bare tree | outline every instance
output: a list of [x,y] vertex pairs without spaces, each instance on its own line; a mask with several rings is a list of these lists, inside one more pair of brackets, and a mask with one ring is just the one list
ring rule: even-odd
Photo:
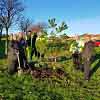
[[33,25],[30,25],[32,26],[28,29],[31,30],[33,32],[40,33],[42,33],[37,35],[40,35],[44,32],[46,32],[46,30],[48,27],[47,23],[43,22],[38,22],[40,23],[37,23]]
[[26,33],[27,35],[27,32],[32,25],[32,21],[30,19],[22,17],[19,23],[19,28],[21,31]]
[[21,0],[0,0],[0,20],[4,27],[6,31],[6,36],[5,51],[6,56],[8,53],[8,35],[9,29],[14,23],[15,22],[18,20],[20,14],[24,9],[24,8],[21,2],[19,1]]
[[2,23],[0,23],[0,41],[2,36],[3,27]]

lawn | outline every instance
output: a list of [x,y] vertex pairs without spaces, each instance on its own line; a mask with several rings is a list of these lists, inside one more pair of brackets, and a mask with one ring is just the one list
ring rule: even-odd
[[[5,70],[7,67],[7,63],[5,59],[0,59],[0,100],[100,100],[100,68],[96,69],[98,67],[100,67],[100,62],[99,58],[100,52],[100,47],[96,48],[96,58],[91,67],[91,68],[95,68],[95,71],[92,76],[90,81],[88,82],[84,80],[84,73],[74,68],[72,63],[72,59],[66,59],[58,62],[52,63],[54,62],[42,62],[43,64],[45,63],[50,67],[52,68],[54,65],[57,69],[58,67],[65,71],[66,75],[65,77],[60,78],[53,76],[49,78],[35,78],[33,77],[29,74],[24,74],[21,76],[19,78],[17,74],[16,74],[12,76],[8,75],[6,70]],[[70,58],[70,54],[69,54],[64,51],[61,52],[61,56],[62,55],[66,54],[67,58]]]

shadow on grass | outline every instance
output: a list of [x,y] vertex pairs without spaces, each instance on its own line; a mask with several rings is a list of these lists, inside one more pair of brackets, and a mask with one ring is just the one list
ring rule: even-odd
[[57,58],[57,62],[61,62],[64,61],[72,59],[70,58],[72,57],[61,56]]
[[91,61],[96,62],[94,61],[99,60],[97,64],[91,69],[90,76],[92,76],[98,69],[99,67],[100,69],[100,54],[96,54],[93,60]]
[[7,57],[3,54],[0,54],[0,59],[5,59]]

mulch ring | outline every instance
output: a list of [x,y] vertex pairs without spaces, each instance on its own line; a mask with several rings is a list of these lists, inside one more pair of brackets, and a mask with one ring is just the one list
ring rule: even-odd
[[47,66],[48,67],[44,66],[46,67],[41,66],[43,67],[35,67],[35,63],[36,63],[38,62],[33,63],[35,62],[33,62],[29,64],[29,68],[31,69],[25,71],[25,73],[29,73],[33,76],[32,77],[41,79],[42,78],[47,78],[56,77],[62,79],[64,77],[68,77],[69,75],[69,74],[65,72],[62,68],[58,68],[54,70],[51,68]]
[[66,76],[67,76],[67,72],[66,74],[63,70],[59,69],[54,70],[50,68],[33,68],[35,69],[31,70],[31,73],[32,77],[39,78],[49,78],[53,76],[57,77],[58,78],[62,78]]

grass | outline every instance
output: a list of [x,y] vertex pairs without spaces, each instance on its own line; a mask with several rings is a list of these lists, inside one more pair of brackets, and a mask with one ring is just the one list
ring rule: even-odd
[[100,70],[99,68],[96,73],[92,76],[90,81],[88,82],[84,81],[83,78],[83,73],[74,69],[71,65],[70,67],[70,61],[66,62],[63,62],[62,67],[64,67],[66,72],[68,73],[68,76],[63,78],[64,79],[59,79],[55,77],[46,79],[39,79],[33,78],[29,75],[23,75],[20,77],[17,76],[17,74],[12,76],[9,76],[6,72],[2,73],[0,73],[0,93],[1,97],[5,100],[99,100],[100,96],[100,72],[99,74]]
[[[100,68],[96,69],[92,76],[91,75],[91,80],[88,82],[84,80],[84,73],[78,70],[75,70],[72,63],[72,59],[63,60],[59,62],[55,63],[54,64],[55,66],[60,68],[64,70],[67,74],[67,76],[62,78],[63,79],[58,78],[54,76],[52,78],[48,78],[40,79],[34,78],[30,75],[28,74],[24,74],[21,76],[19,78],[17,74],[16,74],[12,76],[8,75],[6,71],[7,64],[5,60],[6,59],[0,59],[0,99],[3,100],[100,100]],[[92,65],[92,69],[93,68],[97,66],[100,67],[100,64],[97,64],[100,62],[98,54],[99,56],[100,52],[100,48],[96,48],[96,58]],[[48,63],[50,68],[51,67],[54,65],[51,63]],[[62,50],[61,55],[65,52],[63,51]],[[69,55],[68,56],[69,58]]]

